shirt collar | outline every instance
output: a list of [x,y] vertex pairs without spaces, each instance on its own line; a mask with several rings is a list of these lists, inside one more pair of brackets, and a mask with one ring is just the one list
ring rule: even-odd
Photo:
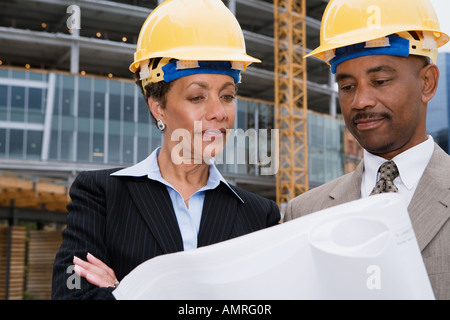
[[[403,152],[392,159],[396,164],[399,171],[399,176],[403,184],[410,190],[418,183],[430,160],[434,150],[434,139],[429,135],[426,141]],[[377,180],[378,168],[387,160],[383,158],[370,153],[364,149],[364,178],[365,190],[371,191]]]
[[[145,159],[138,163],[134,165],[115,172],[110,175],[113,176],[124,176],[139,177],[146,176],[152,180],[158,181],[174,189],[172,185],[165,180],[161,175],[158,163],[157,158],[162,147],[158,147]],[[235,192],[221,174],[214,164],[213,158],[211,160],[209,167],[209,177],[206,185],[202,187],[199,191],[214,189],[219,186],[220,182],[224,183],[236,196],[242,203],[244,203],[243,199]]]

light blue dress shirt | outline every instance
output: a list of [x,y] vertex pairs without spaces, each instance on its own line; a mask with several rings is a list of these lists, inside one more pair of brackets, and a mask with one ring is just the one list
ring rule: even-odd
[[244,202],[229,185],[217,169],[212,160],[209,167],[209,177],[205,186],[204,186],[191,196],[189,200],[189,207],[187,207],[180,193],[168,182],[162,177],[157,160],[161,147],[155,150],[144,160],[133,166],[123,169],[111,174],[113,176],[128,176],[139,177],[146,176],[150,179],[163,183],[166,187],[170,196],[182,237],[183,241],[184,250],[189,250],[197,248],[197,241],[201,218],[205,196],[207,190],[215,189],[222,182],[229,187],[231,191],[235,194],[240,201]]

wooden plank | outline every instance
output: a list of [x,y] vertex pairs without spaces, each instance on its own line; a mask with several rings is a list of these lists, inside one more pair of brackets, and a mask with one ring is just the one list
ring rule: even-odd
[[45,230],[32,230],[29,234],[28,263],[28,273],[26,286],[28,295],[32,298],[45,300],[46,299],[51,299],[51,288],[52,274],[54,259],[62,241],[62,230],[53,230],[49,231]]
[[38,179],[31,177],[27,177],[25,178],[18,175],[7,175],[3,172],[0,176],[0,206],[10,206],[13,201],[15,207],[39,209],[44,208],[47,210],[56,211],[67,212],[66,206],[71,200],[68,194],[68,188],[65,181],[39,178],[40,181],[34,181]]
[[66,187],[62,185],[59,185],[52,183],[37,182],[35,186],[35,189],[37,192],[46,193],[65,195],[67,194],[67,189]]
[[[0,236],[3,244],[0,248],[0,256],[4,258],[0,264],[0,299],[5,299],[6,295],[6,287],[8,287],[8,300],[15,300],[22,299],[23,295],[25,268],[26,238],[26,228],[23,226],[11,226],[9,227],[0,227]],[[9,262],[7,261],[8,255],[8,233],[11,232],[10,243],[10,249]],[[7,276],[8,278],[8,284],[7,281]]]
[[22,190],[33,190],[33,188],[34,182],[18,178],[10,177],[0,176],[0,187],[1,189]]
[[2,227],[4,226],[0,227],[0,299],[5,300],[6,281],[7,269],[6,271],[7,265],[7,245],[8,231],[8,227]]

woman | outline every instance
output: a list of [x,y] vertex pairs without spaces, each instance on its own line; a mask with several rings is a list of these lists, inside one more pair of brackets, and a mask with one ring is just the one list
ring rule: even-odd
[[[190,0],[188,7],[185,1],[167,0],[152,12],[141,29],[134,61],[130,68],[137,75],[152,116],[163,135],[163,144],[146,159],[132,167],[80,173],[71,188],[72,203],[68,207],[69,213],[61,247],[55,259],[53,279],[53,299],[113,299],[112,292],[121,279],[141,263],[158,255],[193,249],[239,236],[277,224],[280,218],[279,210],[274,202],[228,184],[210,160],[223,150],[227,132],[234,124],[236,90],[241,73],[249,64],[258,60],[246,55],[242,32],[235,18],[220,0]],[[80,277],[74,276],[73,269]]]

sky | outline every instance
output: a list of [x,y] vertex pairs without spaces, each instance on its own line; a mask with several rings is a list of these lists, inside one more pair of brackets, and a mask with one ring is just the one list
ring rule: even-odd
[[[438,16],[438,19],[440,23],[441,29],[444,32],[450,35],[450,1],[448,0],[430,0]],[[450,52],[450,45],[449,43],[439,49],[439,52]]]

